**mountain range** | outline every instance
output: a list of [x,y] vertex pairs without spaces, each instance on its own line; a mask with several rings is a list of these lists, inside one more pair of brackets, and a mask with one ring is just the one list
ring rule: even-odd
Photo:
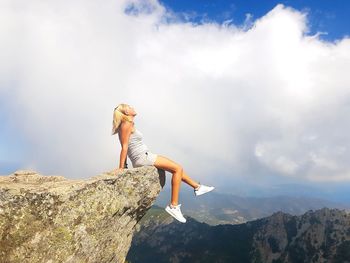
[[236,263],[277,263],[288,262],[292,263],[309,262],[318,262],[343,263],[350,262],[350,213],[344,210],[324,208],[316,210],[310,210],[301,215],[293,215],[279,211],[269,216],[240,224],[221,224],[212,226],[198,221],[187,215],[187,222],[183,224],[174,219],[166,213],[162,207],[155,206],[147,212],[136,227],[131,246],[126,258],[128,262],[135,263],[141,262],[176,263],[198,262],[205,263],[222,263],[227,262]]
[[[295,215],[300,215],[309,210],[316,210],[324,207],[350,210],[350,204],[346,204],[308,196],[299,195],[291,196],[283,195],[267,197],[245,197],[213,191],[208,194],[196,197],[192,190],[184,189],[179,196],[179,203],[182,203],[181,208],[184,215],[187,215],[197,220],[197,221],[206,223],[210,225],[227,224],[238,224],[268,216],[279,211]],[[171,190],[167,189],[162,189],[154,204],[160,207],[165,207],[170,201]]]

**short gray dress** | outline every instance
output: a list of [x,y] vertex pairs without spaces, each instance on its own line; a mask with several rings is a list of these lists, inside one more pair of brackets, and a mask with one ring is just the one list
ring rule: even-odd
[[143,135],[135,126],[135,130],[134,133],[131,133],[129,138],[128,149],[127,154],[132,163],[133,168],[134,167],[147,166],[152,166],[155,162],[158,155],[153,153],[149,151],[148,147],[143,142]]

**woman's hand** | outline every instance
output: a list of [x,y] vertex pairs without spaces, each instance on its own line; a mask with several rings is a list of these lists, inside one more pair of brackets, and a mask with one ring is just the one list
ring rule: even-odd
[[116,176],[121,173],[126,169],[123,168],[118,168],[113,170],[113,175]]

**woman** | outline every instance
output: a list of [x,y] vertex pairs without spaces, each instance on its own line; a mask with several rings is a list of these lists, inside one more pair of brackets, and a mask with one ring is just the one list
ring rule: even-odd
[[172,192],[171,203],[164,209],[173,217],[183,223],[187,222],[182,214],[180,208],[181,204],[178,204],[178,198],[181,180],[193,187],[195,196],[198,196],[211,191],[215,188],[214,187],[210,187],[196,182],[188,176],[180,165],[163,156],[150,152],[147,146],[142,141],[143,136],[141,132],[137,130],[134,124],[134,118],[137,114],[133,107],[132,107],[127,104],[120,104],[114,109],[112,135],[118,133],[122,149],[120,155],[120,163],[118,171],[122,171],[126,164],[127,156],[129,157],[132,163],[133,167],[138,167],[148,165],[152,165],[160,169],[162,169],[172,173]]

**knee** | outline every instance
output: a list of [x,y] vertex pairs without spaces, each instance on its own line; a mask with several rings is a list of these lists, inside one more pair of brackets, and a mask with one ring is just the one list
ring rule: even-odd
[[182,174],[183,172],[183,167],[181,165],[177,165],[175,169],[175,172],[178,173]]

